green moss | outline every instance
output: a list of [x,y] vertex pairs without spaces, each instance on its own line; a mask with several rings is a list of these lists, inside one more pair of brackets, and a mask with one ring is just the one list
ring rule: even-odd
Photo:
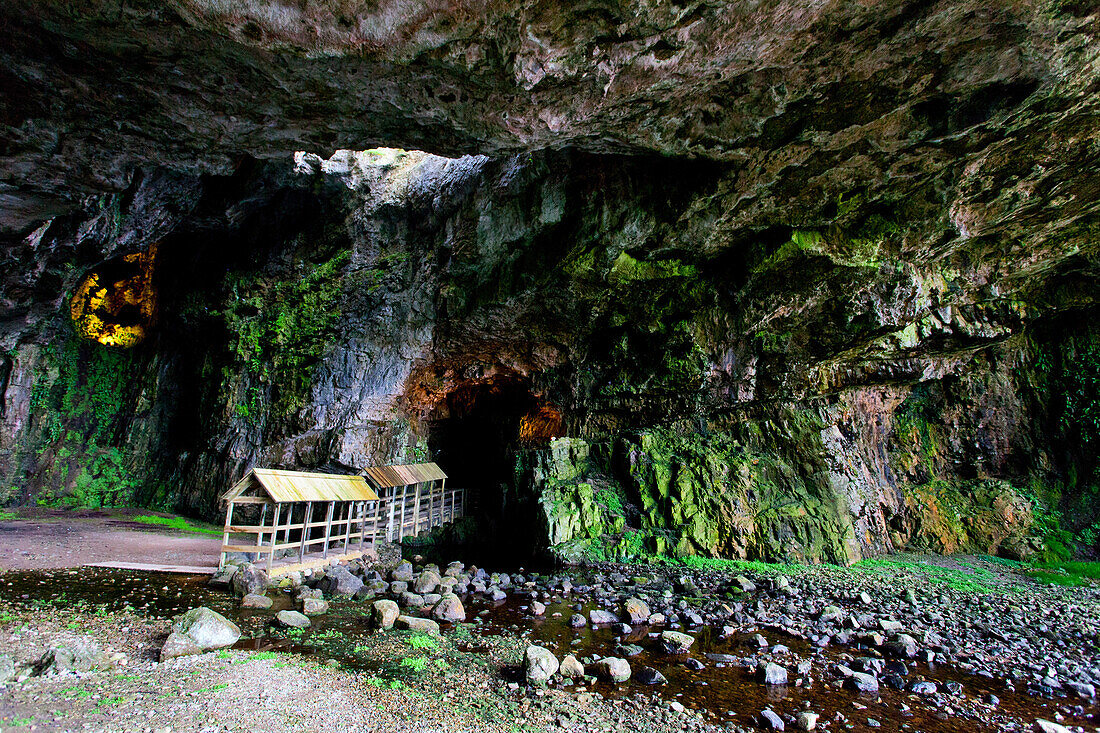
[[613,263],[607,279],[614,285],[624,285],[640,281],[660,280],[672,278],[693,277],[697,275],[697,268],[693,265],[684,263],[677,259],[661,260],[638,260],[628,254],[624,251],[620,253]]
[[202,533],[219,536],[224,532],[220,529],[198,526],[190,523],[187,519],[177,516],[168,517],[156,515],[137,515],[127,518],[131,521],[151,525],[160,526],[185,532]]

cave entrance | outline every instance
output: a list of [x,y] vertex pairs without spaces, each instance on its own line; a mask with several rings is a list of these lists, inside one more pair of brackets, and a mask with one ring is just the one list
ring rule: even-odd
[[562,434],[562,417],[560,412],[533,391],[528,380],[518,375],[505,375],[461,383],[449,391],[432,413],[428,441],[434,459],[447,472],[449,485],[467,488],[467,515],[475,519],[477,536],[470,538],[464,551],[485,556],[473,560],[500,562],[500,551],[513,562],[529,561],[538,553],[535,540],[538,535],[538,502],[524,487],[515,485],[517,452]]

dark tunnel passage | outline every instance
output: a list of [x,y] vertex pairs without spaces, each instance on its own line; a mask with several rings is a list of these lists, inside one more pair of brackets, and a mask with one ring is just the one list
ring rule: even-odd
[[529,381],[519,376],[505,375],[482,381],[465,382],[452,389],[433,413],[429,431],[429,447],[435,460],[448,474],[448,485],[467,488],[468,514],[474,521],[476,536],[465,539],[471,549],[488,553],[506,552],[514,561],[527,561],[539,558],[541,537],[537,498],[531,495],[528,487],[517,485],[517,458],[520,451],[546,445],[550,439],[562,434],[562,414],[532,390]]

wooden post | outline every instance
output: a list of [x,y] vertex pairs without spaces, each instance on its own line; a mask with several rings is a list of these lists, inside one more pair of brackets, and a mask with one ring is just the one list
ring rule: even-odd
[[[444,508],[446,505],[446,479],[444,478],[440,480],[440,489],[444,504]],[[444,515],[441,509],[440,523],[453,521],[453,500],[451,511],[446,520],[444,519]]]
[[235,501],[229,501],[228,503],[223,535],[223,549],[220,555],[219,570],[224,568],[228,553],[224,550],[224,546],[229,544],[230,532],[230,527],[232,523],[232,518],[235,505]]
[[327,558],[329,549],[329,545],[331,538],[331,529],[334,506],[334,502],[329,500],[327,508],[326,521],[324,533],[323,557]]
[[387,541],[394,542],[394,521],[396,509],[395,492],[394,487],[390,487],[389,498],[389,521],[387,527]]
[[270,574],[274,558],[275,549],[277,542],[279,521],[282,505],[281,503],[276,503],[271,535],[271,543],[266,564],[268,574]]
[[397,541],[399,542],[403,541],[405,524],[407,501],[407,486],[402,487],[402,488],[402,496],[400,514],[400,518],[398,530],[398,536]]
[[360,528],[359,549],[362,553],[365,544],[367,521],[367,502],[365,501],[360,502]]
[[348,501],[347,504],[347,518],[345,526],[345,532],[343,552],[342,554],[347,555],[350,540],[353,514],[353,510],[356,503]]
[[257,534],[256,542],[257,548],[255,561],[258,563],[260,560],[260,556],[262,549],[262,541],[264,532],[264,528],[266,525],[266,517],[268,506],[267,502],[263,506],[259,526],[260,528]]
[[292,503],[288,508],[288,512],[283,537],[283,544],[289,543],[290,531],[290,525],[291,527],[294,512],[295,504]]
[[416,484],[414,487],[415,494],[413,520],[413,525],[412,536],[415,537],[419,534],[420,522],[421,498],[421,493],[420,484]]
[[299,554],[299,561],[303,563],[306,549],[309,532],[309,525],[311,521],[313,502],[307,502],[303,514],[303,526],[301,532],[301,538]]

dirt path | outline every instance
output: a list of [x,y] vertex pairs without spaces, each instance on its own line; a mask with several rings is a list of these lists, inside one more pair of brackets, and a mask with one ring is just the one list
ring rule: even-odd
[[125,562],[201,566],[216,566],[219,558],[220,537],[204,533],[186,532],[138,523],[116,513],[86,512],[41,512],[31,517],[0,521],[0,571],[79,567],[91,563],[121,561]]

